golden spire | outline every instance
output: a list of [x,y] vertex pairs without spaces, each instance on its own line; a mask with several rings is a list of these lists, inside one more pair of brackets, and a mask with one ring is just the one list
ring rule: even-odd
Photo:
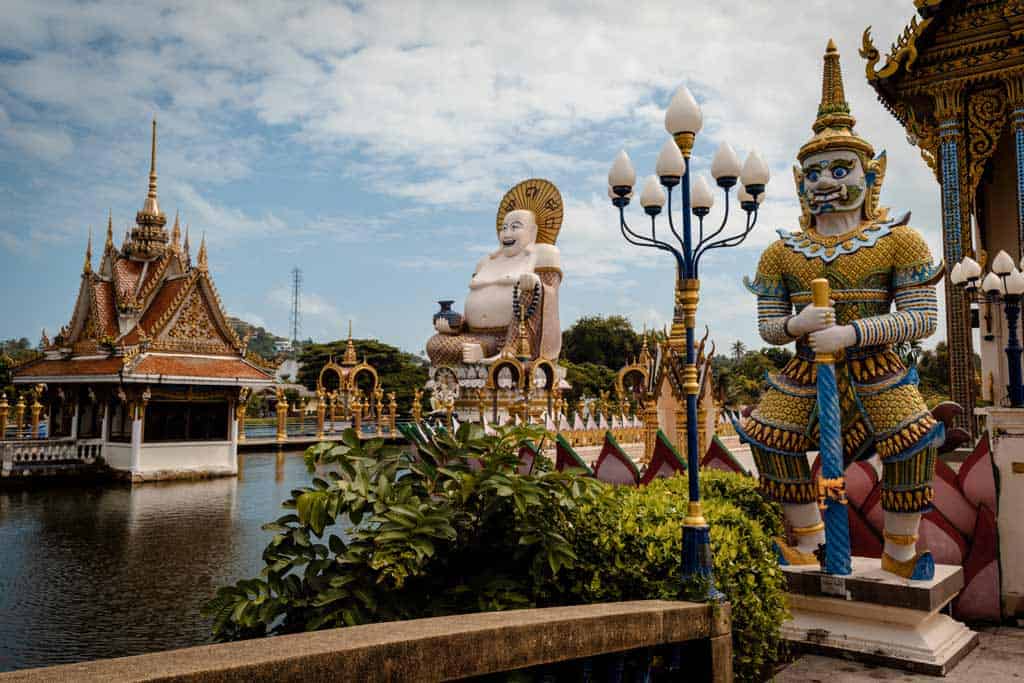
[[92,231],[90,226],[89,234],[83,267],[83,274],[88,274],[92,271],[91,260],[92,256],[91,237]]
[[179,214],[176,210],[174,225],[172,231],[172,245],[176,248],[178,247],[181,235],[180,229],[179,218]]
[[152,121],[151,154],[151,163],[149,175],[149,184],[147,197],[143,205],[142,213],[153,215],[160,215],[161,213],[158,205],[157,196],[156,149],[157,151],[157,123],[155,116]]
[[814,137],[802,146],[797,156],[801,162],[811,155],[830,149],[845,149],[858,152],[870,159],[874,156],[873,147],[853,130],[856,120],[851,114],[849,105],[846,100],[840,63],[839,53],[834,41],[830,39],[823,59],[822,92],[816,118],[812,126]]
[[108,212],[108,223],[107,227],[105,247],[105,251],[108,251],[114,249],[113,237],[112,214],[112,208]]
[[185,255],[187,264],[191,265],[190,245],[189,238],[189,227],[190,226],[186,225],[185,230],[185,234],[183,246],[184,255]]
[[207,252],[205,241],[205,232],[202,237],[197,258],[199,269],[204,271],[208,269]]
[[350,366],[358,364],[358,360],[352,337],[352,322],[350,318],[349,323],[349,328],[348,339],[345,352],[342,363],[343,366]]

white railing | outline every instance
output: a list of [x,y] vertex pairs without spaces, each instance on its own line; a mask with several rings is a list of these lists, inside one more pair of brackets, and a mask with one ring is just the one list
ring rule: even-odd
[[49,466],[91,464],[102,455],[102,440],[46,439],[42,440],[0,441],[0,472],[6,476],[13,470],[39,466]]

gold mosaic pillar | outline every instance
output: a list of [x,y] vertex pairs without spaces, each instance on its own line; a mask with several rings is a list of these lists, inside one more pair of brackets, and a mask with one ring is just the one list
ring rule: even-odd
[[[941,185],[943,236],[943,256],[947,265],[956,264],[968,253],[964,246],[970,244],[970,208],[967,188],[966,149],[963,121],[964,108],[962,84],[944,85],[932,93],[935,104],[935,116],[939,124],[939,174]],[[974,434],[974,410],[975,404],[973,354],[969,303],[964,291],[952,285],[947,274],[944,281],[947,310],[947,338],[950,350],[949,369],[952,400],[963,406],[963,413],[955,419],[958,425]]]
[[24,421],[26,409],[24,394],[19,396],[14,412],[14,421],[16,438],[22,438],[24,435]]
[[6,432],[9,410],[9,406],[6,394],[5,392],[0,391],[0,441],[3,441],[6,437]]
[[317,413],[317,427],[316,436],[317,440],[322,440],[324,436],[324,423],[326,411],[326,403],[327,397],[326,393],[321,388],[317,393],[318,398]]
[[276,439],[279,443],[287,441],[287,421],[288,404],[285,395],[284,390],[279,388],[277,391],[277,403],[276,407],[277,425],[277,432]]

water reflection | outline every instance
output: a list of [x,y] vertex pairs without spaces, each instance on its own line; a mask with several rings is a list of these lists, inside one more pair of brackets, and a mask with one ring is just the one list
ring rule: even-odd
[[262,566],[260,555],[270,534],[259,529],[261,524],[284,513],[280,505],[291,489],[308,481],[301,453],[242,455],[240,477],[205,481],[152,484],[131,489],[116,487],[54,487],[36,491],[0,491],[0,671],[147,652],[207,642],[210,627],[198,609],[221,585],[258,573]]

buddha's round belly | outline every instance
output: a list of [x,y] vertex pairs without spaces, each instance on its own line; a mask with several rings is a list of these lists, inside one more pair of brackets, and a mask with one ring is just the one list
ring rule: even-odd
[[492,285],[483,288],[470,290],[465,303],[464,315],[469,326],[473,328],[483,328],[506,327],[512,322],[512,300],[513,286]]

